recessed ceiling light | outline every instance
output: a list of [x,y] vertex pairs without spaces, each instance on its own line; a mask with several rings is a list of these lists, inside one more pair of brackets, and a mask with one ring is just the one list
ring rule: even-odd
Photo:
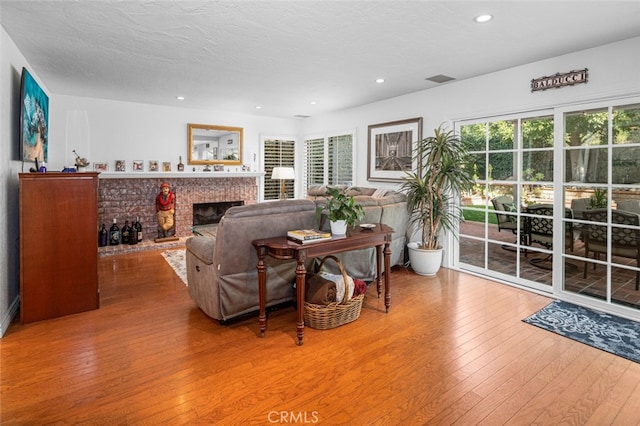
[[183,100],[185,99],[184,96],[177,96],[176,99],[179,100]]
[[482,14],[484,15],[480,15],[473,19],[477,23],[482,23],[490,21],[492,18],[493,20],[493,16],[489,14]]
[[379,84],[386,82],[385,81],[385,79],[383,78],[378,78],[374,81]]
[[254,107],[257,109],[261,109],[262,107],[258,105],[259,106]]
[[311,105],[315,105],[318,103],[315,101],[311,101],[310,103]]

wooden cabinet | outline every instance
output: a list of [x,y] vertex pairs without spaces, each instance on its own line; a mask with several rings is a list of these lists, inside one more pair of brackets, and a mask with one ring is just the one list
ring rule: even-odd
[[19,173],[20,257],[20,274],[21,322],[28,323],[95,309],[99,308],[99,294],[97,264],[97,196],[98,173],[89,172],[85,173]]

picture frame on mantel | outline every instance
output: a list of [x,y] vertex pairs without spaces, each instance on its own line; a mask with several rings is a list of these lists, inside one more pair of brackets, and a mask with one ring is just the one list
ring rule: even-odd
[[407,171],[412,171],[412,155],[414,143],[422,139],[422,117],[376,124],[368,126],[368,150],[367,181],[396,182],[401,181]]

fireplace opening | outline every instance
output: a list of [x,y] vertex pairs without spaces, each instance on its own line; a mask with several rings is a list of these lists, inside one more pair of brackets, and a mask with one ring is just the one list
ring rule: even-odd
[[218,224],[228,208],[235,206],[240,206],[244,204],[244,201],[241,200],[237,201],[214,202],[208,203],[199,203],[193,204],[193,228],[197,227],[217,225]]

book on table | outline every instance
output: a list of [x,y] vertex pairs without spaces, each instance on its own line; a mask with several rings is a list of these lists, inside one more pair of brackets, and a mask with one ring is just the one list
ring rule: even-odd
[[292,240],[304,244],[314,242],[326,241],[331,239],[331,233],[312,229],[302,229],[300,230],[292,230],[287,232],[287,237]]

